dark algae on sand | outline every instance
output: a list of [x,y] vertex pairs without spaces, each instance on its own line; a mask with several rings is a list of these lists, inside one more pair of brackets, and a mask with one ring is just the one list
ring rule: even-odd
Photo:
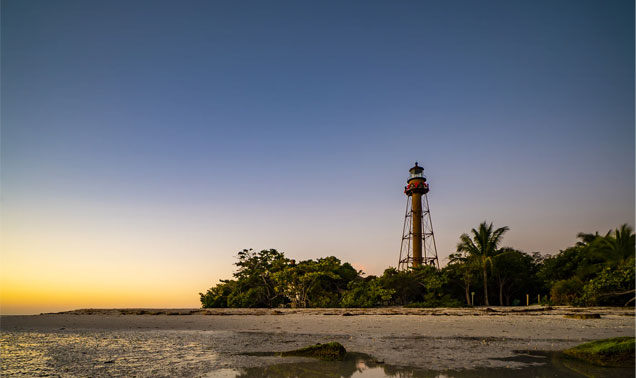
[[568,349],[564,351],[565,355],[571,357],[601,366],[622,367],[633,367],[635,359],[635,337],[614,337],[616,338],[603,339],[590,342]]
[[323,344],[317,344],[290,351],[282,352],[281,357],[295,356],[302,357],[312,357],[329,361],[341,361],[344,359],[346,352],[344,346],[337,342],[331,342]]

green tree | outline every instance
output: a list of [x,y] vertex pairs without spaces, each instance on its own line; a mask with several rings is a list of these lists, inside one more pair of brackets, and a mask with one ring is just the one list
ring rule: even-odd
[[319,270],[330,272],[330,274],[326,274],[319,278],[315,285],[309,290],[309,305],[312,307],[339,307],[342,295],[347,291],[349,282],[358,278],[358,274],[363,272],[358,272],[348,263],[341,264],[340,260],[332,256],[326,258],[317,260]]
[[478,260],[466,252],[458,252],[449,256],[449,264],[443,268],[450,280],[460,286],[464,291],[465,300],[468,306],[473,306],[470,293],[471,285],[475,276],[479,273],[478,268]]
[[[536,280],[536,275],[537,267],[535,264],[536,258],[521,251],[510,248],[505,248],[500,250],[499,254],[493,258],[493,275],[496,280],[499,291],[499,306],[510,305],[510,298],[514,288],[527,289],[532,287]],[[532,290],[537,290],[536,285]]]
[[422,298],[417,302],[411,303],[406,306],[411,307],[458,307],[462,303],[456,299],[451,297],[447,292],[448,277],[445,272],[429,265],[412,268],[410,273],[414,276],[416,281],[420,286],[420,293],[419,297]]
[[573,276],[586,276],[591,264],[586,253],[586,247],[580,246],[575,246],[561,250],[556,256],[547,256],[544,260],[542,265],[538,273],[539,277],[548,289],[552,287],[556,282],[567,279]]
[[588,233],[584,233],[582,232],[577,234],[577,238],[581,239],[581,240],[577,242],[575,246],[580,247],[586,247],[588,246],[598,238],[600,237],[600,236],[597,230],[594,234]]
[[492,257],[496,255],[504,233],[510,229],[506,226],[493,230],[493,223],[488,224],[484,222],[480,224],[478,229],[471,229],[472,237],[465,233],[460,236],[460,242],[457,246],[457,252],[464,252],[476,258],[479,262],[483,273],[484,295],[485,306],[489,305],[487,285],[488,287],[487,272],[488,263],[492,265]]
[[237,254],[238,260],[235,264],[238,268],[234,275],[235,280],[224,280],[204,293],[199,293],[201,301],[203,307],[275,307],[284,303],[284,298],[278,295],[274,288],[275,284],[272,279],[272,275],[286,266],[289,262],[282,253],[272,249],[255,252],[250,249],[244,249]]
[[399,271],[392,267],[385,269],[385,270],[382,276],[378,278],[379,281],[383,288],[392,291],[393,294],[391,303],[398,305],[405,305],[414,301],[421,300],[422,289],[415,276],[411,271]]
[[364,308],[381,306],[388,304],[394,294],[394,290],[384,288],[379,280],[375,276],[371,276],[364,279],[358,279],[349,283],[349,290],[342,296],[341,303],[341,307],[360,307]]
[[567,279],[557,281],[550,289],[551,302],[557,305],[574,305],[579,303],[579,299],[584,285],[582,280],[578,276],[574,276]]
[[589,245],[592,254],[602,259],[605,266],[617,266],[634,261],[636,242],[635,235],[632,228],[628,224],[624,224],[619,227],[611,231],[604,237],[596,237]]
[[275,290],[290,301],[293,307],[323,307],[338,306],[340,299],[340,294],[344,291],[351,280],[357,277],[357,272],[348,264],[342,265],[339,259],[332,256],[315,260],[308,260],[295,264],[290,264],[283,269],[275,273],[272,277],[275,282]]
[[625,275],[630,272],[624,267],[634,267],[635,239],[633,230],[629,225],[625,224],[618,228],[611,230],[604,235],[597,233],[580,233],[576,236],[581,239],[573,246],[561,251],[555,256],[545,257],[537,274],[538,277],[550,291],[552,301],[556,304],[617,304],[630,295],[630,288],[625,279]]
[[233,274],[237,281],[237,286],[229,299],[231,307],[275,307],[282,303],[282,299],[275,289],[275,283],[273,279],[274,274],[284,269],[290,262],[283,254],[274,249],[262,250],[259,252],[255,252],[251,249],[244,249],[238,253],[238,260],[235,264],[239,269]]
[[616,267],[606,267],[595,277],[586,283],[582,290],[583,294],[581,298],[582,303],[588,306],[597,305],[622,305],[626,306],[635,300],[635,268],[633,263],[624,263]]
[[221,280],[221,282],[212,288],[208,289],[206,293],[199,293],[201,303],[203,308],[224,308],[229,307],[228,303],[228,299],[229,295],[233,292],[236,287],[236,281],[230,280]]

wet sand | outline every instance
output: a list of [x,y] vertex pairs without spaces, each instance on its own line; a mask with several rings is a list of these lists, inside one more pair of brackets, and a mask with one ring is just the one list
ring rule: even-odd
[[[520,367],[523,363],[506,360],[520,350],[562,350],[589,340],[619,336],[634,336],[634,308],[584,308],[531,306],[511,308],[437,309],[415,309],[393,308],[371,309],[139,309],[79,310],[63,313],[28,316],[4,316],[0,318],[3,364],[10,355],[13,361],[28,353],[41,373],[62,372],[72,375],[204,376],[208,374],[217,375],[227,371],[222,369],[238,369],[297,360],[277,357],[248,355],[244,353],[284,351],[320,342],[339,341],[350,351],[364,353],[388,364],[434,370],[467,369],[482,367]],[[564,317],[573,314],[599,314],[601,319],[574,319]]]

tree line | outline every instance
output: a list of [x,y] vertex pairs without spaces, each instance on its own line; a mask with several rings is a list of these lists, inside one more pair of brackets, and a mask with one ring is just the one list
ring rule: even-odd
[[501,245],[508,227],[494,228],[492,223],[483,222],[469,233],[462,234],[455,253],[450,255],[448,264],[439,270],[431,266],[422,266],[403,271],[390,267],[381,276],[367,275],[333,256],[297,262],[274,249],[257,252],[250,249],[239,252],[234,279],[222,280],[204,293],[199,293],[202,307],[267,307],[369,307],[392,306],[423,307],[453,307],[495,304],[501,306],[525,305],[529,298],[531,303],[590,306],[600,305],[627,306],[635,301],[635,236],[632,228],[626,224],[603,235],[580,233],[576,244],[552,256],[525,252]]

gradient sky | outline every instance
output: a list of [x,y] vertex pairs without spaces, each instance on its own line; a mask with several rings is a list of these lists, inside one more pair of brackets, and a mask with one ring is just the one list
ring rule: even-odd
[[634,1],[239,1],[2,1],[1,130],[2,247],[0,271],[0,311],[4,314],[54,311],[84,307],[199,307],[198,294],[232,273],[237,250],[277,248],[296,260],[335,255],[372,275],[397,264],[406,198],[402,188],[415,160],[425,167],[431,187],[429,198],[440,259],[453,252],[460,235],[485,220],[510,227],[503,244],[530,252],[553,254],[575,242],[577,232],[606,231],[623,223],[634,224]]

